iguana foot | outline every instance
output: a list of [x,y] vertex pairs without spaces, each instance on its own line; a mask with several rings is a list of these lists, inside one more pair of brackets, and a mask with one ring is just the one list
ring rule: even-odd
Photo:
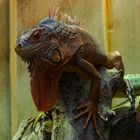
[[102,115],[107,119],[105,120],[109,120],[116,115],[115,111],[114,111],[107,107],[104,107],[101,112],[102,112]]
[[39,114],[34,118],[33,127],[33,129],[35,129],[37,125],[37,123],[41,120],[46,116],[44,112],[43,112]]
[[97,120],[98,116],[105,121],[106,121],[106,117],[105,119],[98,110],[97,104],[96,106],[94,103],[88,102],[86,103],[81,105],[77,107],[77,110],[84,110],[80,112],[75,116],[75,119],[77,119],[86,114],[88,115],[86,120],[83,126],[84,129],[87,127],[90,120],[91,119],[92,119],[95,130],[99,136],[101,136],[100,133],[100,132],[97,125]]

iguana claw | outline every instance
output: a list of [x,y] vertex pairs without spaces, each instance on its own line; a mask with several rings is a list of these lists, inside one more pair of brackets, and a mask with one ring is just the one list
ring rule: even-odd
[[105,121],[109,120],[107,118],[103,118],[105,117],[99,112],[97,107],[95,107],[95,105],[89,102],[84,104],[83,104],[77,107],[77,110],[81,110],[81,109],[84,111],[81,111],[76,115],[74,119],[77,119],[86,114],[88,114],[88,115],[85,122],[83,126],[83,130],[84,129],[87,127],[90,120],[91,119],[92,119],[94,126],[95,129],[98,135],[101,136],[100,132],[97,125],[97,120],[98,116]]
[[37,124],[38,123],[40,119],[44,118],[46,115],[44,112],[42,113],[41,113],[34,118],[34,121],[32,127],[33,125],[33,129],[35,129]]

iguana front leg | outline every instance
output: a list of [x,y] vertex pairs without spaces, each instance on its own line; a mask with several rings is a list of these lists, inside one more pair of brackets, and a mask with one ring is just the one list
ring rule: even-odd
[[87,102],[83,104],[76,108],[79,109],[83,109],[85,110],[81,112],[74,118],[78,118],[85,114],[88,114],[88,116],[84,125],[83,128],[86,128],[90,119],[92,119],[97,133],[100,135],[100,133],[97,126],[97,121],[96,123],[98,115],[101,116],[100,112],[99,114],[98,105],[100,91],[101,81],[101,77],[99,73],[92,64],[88,62],[88,61],[81,57],[78,57],[77,62],[76,60],[77,64],[77,65],[80,69],[83,72],[92,80],[90,90],[88,97],[88,101]]

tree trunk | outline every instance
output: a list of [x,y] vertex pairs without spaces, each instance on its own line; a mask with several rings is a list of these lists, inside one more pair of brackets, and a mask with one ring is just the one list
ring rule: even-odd
[[[53,125],[52,136],[52,140],[90,140],[101,139],[101,140],[110,138],[109,137],[109,129],[110,127],[105,126],[105,122],[101,119],[99,118],[97,122],[98,123],[98,127],[101,132],[102,136],[98,137],[94,128],[93,125],[92,121],[90,121],[87,128],[83,130],[83,126],[87,116],[85,115],[78,119],[74,119],[75,115],[78,113],[76,109],[78,105],[83,103],[87,101],[88,93],[89,93],[90,81],[85,80],[81,80],[77,75],[73,74],[64,73],[61,80],[60,85],[60,89],[61,99],[58,104],[53,111]],[[118,71],[114,71],[108,72],[103,68],[105,67],[100,67],[98,68],[102,78],[101,83],[101,91],[99,105],[99,109],[102,113],[104,116],[108,118],[112,116],[114,112],[110,110],[112,102],[112,98],[116,91],[118,89],[123,85],[123,81],[119,74],[118,75]]]

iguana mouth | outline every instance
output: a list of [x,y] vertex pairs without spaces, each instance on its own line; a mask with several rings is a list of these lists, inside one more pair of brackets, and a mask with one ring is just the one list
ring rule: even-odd
[[18,55],[22,57],[28,57],[29,56],[30,57],[39,53],[39,49],[40,50],[44,48],[48,49],[45,47],[50,45],[49,44],[48,42],[42,42],[44,43],[33,44],[25,47],[21,47],[21,46],[19,43],[16,47],[15,50]]
[[47,62],[51,64],[51,65],[55,65],[60,64],[63,58],[63,55],[58,46],[55,45],[48,42],[42,42],[44,43],[40,43],[31,45],[24,47],[22,47],[19,43],[17,46],[15,49],[15,50],[20,57],[21,55],[21,57],[25,62],[29,62],[31,58],[36,57],[38,57],[45,62]]

